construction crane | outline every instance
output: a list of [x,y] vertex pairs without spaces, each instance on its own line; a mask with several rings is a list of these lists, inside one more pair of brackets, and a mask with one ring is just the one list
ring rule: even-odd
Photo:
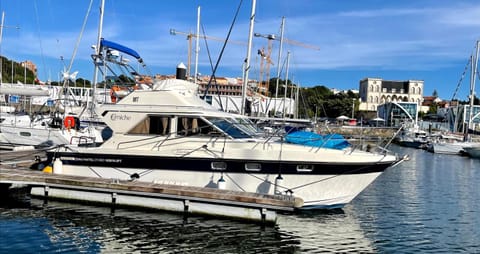
[[[263,47],[260,51],[259,49],[257,54],[261,56],[260,65],[260,72],[258,84],[258,88],[259,92],[265,95],[268,95],[268,91],[270,76],[270,66],[274,64],[271,60],[272,42],[272,41],[276,39],[274,34],[263,35],[258,33],[254,33],[255,38],[256,37],[262,37],[268,39],[267,51],[266,54],[264,49]],[[265,74],[265,79],[263,79],[263,78]]]
[[[187,37],[188,43],[188,55],[187,72],[187,76],[190,77],[191,64],[192,48],[192,40],[197,38],[197,34],[178,31],[174,29],[170,29],[170,35],[184,35]],[[213,40],[223,42],[225,42],[225,39],[216,37],[203,35],[199,35],[198,37],[202,39]],[[230,43],[242,45],[247,45],[247,43],[246,42],[229,40],[228,42]]]
[[[267,95],[269,90],[270,72],[270,66],[274,64],[271,60],[272,42],[274,40],[281,40],[274,34],[266,34],[254,33],[254,36],[264,38],[268,40],[267,52],[265,53],[263,48],[260,50],[258,50],[258,54],[262,56],[260,64],[260,70],[259,87],[260,91]],[[292,45],[308,48],[315,50],[320,50],[320,48],[316,46],[310,45],[300,42],[284,38],[283,37],[283,42]],[[265,85],[262,80],[264,75],[264,68],[265,70]],[[264,60],[266,60],[266,64],[264,66]]]

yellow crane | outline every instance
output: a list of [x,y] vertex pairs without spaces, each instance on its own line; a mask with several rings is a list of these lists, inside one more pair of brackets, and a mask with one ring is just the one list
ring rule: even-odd
[[[191,64],[192,48],[192,40],[197,38],[197,35],[197,34],[178,31],[174,29],[170,29],[170,35],[184,35],[187,37],[188,43],[188,55],[187,72],[187,76],[190,77]],[[225,39],[223,38],[216,37],[203,35],[199,35],[198,37],[201,39],[213,40],[216,41],[225,42]],[[244,45],[248,44],[245,42],[228,40],[229,43]]]
[[[264,38],[268,40],[267,52],[265,54],[264,48],[258,50],[258,54],[261,55],[260,69],[259,88],[260,92],[268,96],[270,76],[270,66],[274,64],[271,60],[272,42],[274,40],[281,40],[274,34],[266,34],[254,33],[254,36]],[[310,45],[300,42],[284,38],[283,37],[283,42],[292,45],[298,46],[315,50],[320,50],[320,48],[316,46]],[[265,74],[265,82],[263,82],[263,77]],[[264,65],[264,59],[266,63]],[[265,73],[263,72],[265,68]]]

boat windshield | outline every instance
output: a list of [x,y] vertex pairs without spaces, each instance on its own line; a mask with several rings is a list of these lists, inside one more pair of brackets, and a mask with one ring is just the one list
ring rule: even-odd
[[229,135],[234,138],[251,138],[257,135],[257,130],[254,124],[249,120],[245,118],[221,118],[212,117],[208,118],[205,118],[218,128]]

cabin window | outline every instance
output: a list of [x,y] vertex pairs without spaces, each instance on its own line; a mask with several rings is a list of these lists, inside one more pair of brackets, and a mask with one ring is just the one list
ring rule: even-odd
[[170,121],[171,117],[167,116],[149,116],[138,124],[131,130],[130,129],[129,134],[147,134],[164,135],[168,135],[170,132]]
[[214,128],[207,122],[201,118],[195,117],[178,117],[177,124],[177,135],[188,136],[201,135],[205,135],[210,134],[213,132],[215,132],[215,128]]
[[207,118],[207,120],[211,122],[218,128],[230,136],[234,138],[250,138],[256,134],[254,130],[255,130],[251,122],[246,119],[222,118]]

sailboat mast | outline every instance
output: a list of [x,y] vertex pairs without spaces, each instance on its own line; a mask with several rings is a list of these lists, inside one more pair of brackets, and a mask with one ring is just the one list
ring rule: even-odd
[[[2,12],[2,15],[0,27],[0,56],[1,54],[1,48],[3,32],[4,22],[5,12]],[[0,57],[0,83],[4,82],[3,81],[2,72],[3,67],[2,69],[3,63],[2,65],[2,60]]]
[[96,90],[98,75],[98,68],[99,68],[97,60],[100,56],[101,46],[101,41],[103,25],[104,12],[105,0],[101,0],[100,12],[100,16],[98,32],[97,38],[97,42],[95,50],[94,67],[94,75],[92,83],[92,99],[91,108],[92,116],[95,109],[95,102]]
[[255,14],[256,4],[256,0],[252,0],[252,7],[250,19],[250,24],[248,40],[247,53],[246,62],[245,64],[243,82],[242,93],[241,114],[244,115],[245,113],[245,105],[246,95],[248,83],[250,65],[250,61],[252,44],[254,26]]
[[477,74],[478,58],[479,54],[480,40],[477,40],[475,50],[475,55],[472,55],[471,73],[470,92],[470,108],[468,124],[467,133],[468,135],[468,129],[473,128],[472,124],[473,122],[474,107],[475,89],[475,83]]
[[194,84],[197,84],[198,66],[199,49],[200,27],[200,14],[201,10],[200,6],[198,6],[197,13],[197,24],[196,37],[195,56],[195,65],[194,80]]
[[282,17],[281,28],[280,37],[280,41],[278,57],[277,64],[277,76],[275,92],[274,109],[274,116],[276,116],[277,107],[276,104],[278,96],[279,82],[280,78],[281,66],[282,50],[283,46],[283,37],[284,31],[285,17]]
[[283,106],[283,118],[287,117],[286,116],[286,112],[287,108],[286,105],[286,101],[288,89],[288,83],[289,67],[290,51],[287,52],[286,67],[285,85],[284,93]]

